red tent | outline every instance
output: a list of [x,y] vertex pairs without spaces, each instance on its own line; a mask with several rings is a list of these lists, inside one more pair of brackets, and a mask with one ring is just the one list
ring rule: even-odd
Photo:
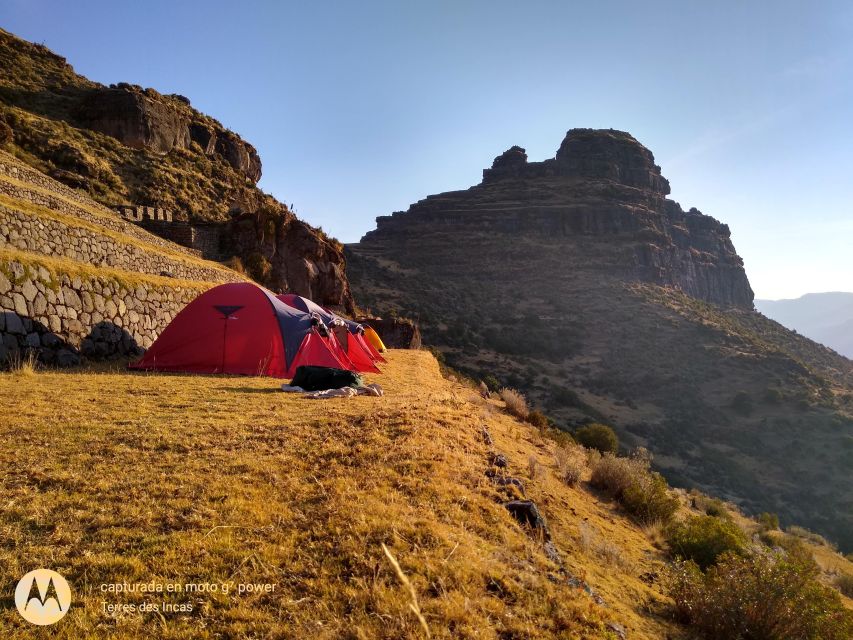
[[341,318],[318,305],[309,299],[293,294],[280,294],[277,298],[294,309],[318,315],[330,329],[334,329],[336,325],[343,326],[344,331],[332,331],[340,350],[335,352],[342,360],[351,362],[355,371],[366,372],[382,373],[375,364],[377,361],[386,362],[380,355],[372,350],[363,338],[363,328],[355,322]]
[[272,292],[252,283],[229,283],[212,288],[198,297],[183,309],[164,330],[140,361],[129,366],[134,369],[204,373],[225,373],[292,378],[298,365],[313,365],[349,369],[353,367],[336,356],[328,338],[323,337],[313,316],[282,303]]

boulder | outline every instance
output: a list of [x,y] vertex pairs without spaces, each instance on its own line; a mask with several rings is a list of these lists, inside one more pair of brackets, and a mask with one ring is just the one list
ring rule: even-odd
[[8,312],[3,312],[5,319],[5,331],[10,334],[24,334],[24,327],[21,317],[15,313],[6,311]]
[[377,333],[387,348],[416,349],[421,348],[421,335],[417,324],[412,320],[394,317],[358,317],[357,322],[372,327]]
[[86,127],[113,137],[129,147],[148,150],[163,155],[175,148],[188,148],[190,139],[189,132],[190,119],[187,113],[180,111],[162,97],[157,98],[133,87],[95,88],[84,98],[77,111],[78,120]]

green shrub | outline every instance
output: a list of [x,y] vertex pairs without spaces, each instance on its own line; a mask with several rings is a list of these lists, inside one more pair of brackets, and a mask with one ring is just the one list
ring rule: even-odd
[[724,502],[717,498],[705,497],[703,500],[703,507],[706,515],[721,518],[730,518],[729,512]]
[[777,530],[781,527],[777,513],[762,512],[756,519],[764,531]]
[[612,428],[606,425],[597,423],[593,423],[580,428],[573,433],[574,437],[577,442],[589,448],[595,449],[603,453],[616,453],[618,450],[618,438]]
[[528,423],[539,429],[544,429],[549,426],[550,422],[547,416],[543,413],[537,410],[529,412],[526,419]]
[[696,564],[690,561],[677,564],[668,581],[668,592],[675,602],[676,612],[681,621],[694,627],[705,637],[711,639],[812,640],[841,640],[853,637],[853,613],[845,608],[837,592],[819,583],[817,579],[819,571],[799,558],[770,553],[747,555],[725,554],[703,574]]
[[668,536],[668,541],[673,554],[677,558],[684,560],[691,560],[704,570],[713,565],[722,554],[728,552],[742,554],[746,548],[748,541],[746,534],[732,521],[708,515],[691,518],[685,522],[673,526]]
[[646,451],[641,449],[628,458],[615,456],[611,453],[606,453],[598,460],[591,463],[592,469],[591,484],[602,489],[619,502],[636,519],[644,524],[655,522],[669,523],[679,507],[677,498],[669,494],[667,483],[661,475],[650,470],[650,457]]
[[658,472],[648,472],[626,489],[621,498],[622,505],[642,524],[650,524],[656,522],[667,523],[671,521],[678,508],[678,499],[669,494],[669,487],[665,479]]
[[501,386],[500,382],[492,375],[487,375],[482,378],[484,384],[486,385],[491,392],[496,392],[500,390]]
[[843,594],[849,598],[853,598],[853,575],[849,574],[840,574],[835,581],[835,585]]

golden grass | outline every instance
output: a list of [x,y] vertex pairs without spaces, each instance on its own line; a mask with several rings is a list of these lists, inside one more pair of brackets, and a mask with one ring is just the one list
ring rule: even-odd
[[[67,226],[89,231],[109,238],[117,243],[136,247],[148,253],[160,255],[172,260],[184,263],[188,265],[220,271],[224,274],[234,275],[233,271],[218,263],[202,259],[176,248],[172,249],[149,242],[93,223],[81,218],[65,214],[22,200],[10,197],[4,194],[0,194],[0,204],[31,217],[53,220]],[[8,178],[0,173],[0,180]],[[117,223],[120,219],[116,216],[113,221]]]
[[[0,638],[424,638],[426,626],[436,638],[607,638],[606,622],[623,624],[631,638],[681,637],[681,630],[660,616],[664,597],[636,576],[659,569],[662,558],[638,528],[583,487],[568,487],[554,473],[554,445],[529,426],[495,410],[501,404],[480,400],[474,390],[442,379],[436,361],[427,352],[392,350],[381,382],[386,396],[317,401],[278,392],[279,380],[244,377],[134,374],[109,366],[69,372],[42,371],[24,386],[13,374],[0,374],[0,480],[0,584],[6,585],[0,604]],[[554,541],[571,573],[587,581],[606,602],[604,607],[568,582],[537,541],[518,526],[501,504],[501,493],[484,474],[490,448],[506,454],[510,473],[523,479],[549,523]],[[11,588],[25,571],[42,566],[53,568],[69,579],[75,598],[69,614],[56,627],[39,629],[26,625],[10,603]],[[275,583],[273,593],[111,594],[100,591],[100,584],[154,582]],[[585,521],[620,550],[616,565],[578,551],[578,526]],[[104,613],[103,604],[147,602],[192,603],[192,613]],[[526,475],[531,456],[542,467],[534,483]],[[495,441],[491,448],[481,440],[484,423]]]
[[130,286],[141,284],[152,285],[161,289],[187,289],[203,291],[222,283],[191,280],[131,272],[112,267],[102,266],[97,266],[72,260],[64,257],[47,256],[33,253],[6,246],[0,248],[0,263],[14,261],[30,267],[43,267],[55,277],[62,274],[89,279],[112,280]]
[[500,392],[500,398],[504,401],[506,409],[510,414],[522,419],[526,419],[529,415],[530,411],[527,401],[523,394],[514,389],[504,388]]
[[36,375],[38,366],[38,361],[35,351],[29,351],[23,352],[19,351],[8,361],[8,371],[15,376],[22,378],[29,378]]

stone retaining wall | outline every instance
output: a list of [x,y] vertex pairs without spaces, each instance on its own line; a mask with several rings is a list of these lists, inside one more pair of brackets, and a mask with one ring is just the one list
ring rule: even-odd
[[[134,272],[167,276],[190,280],[213,281],[242,281],[240,275],[221,269],[204,267],[129,244],[121,244],[115,239],[88,229],[77,227],[46,217],[37,217],[0,205],[0,244],[5,243],[20,250],[51,256],[59,256],[95,266],[109,266]],[[0,193],[4,185],[0,181]]]
[[[0,152],[0,192],[10,197],[32,203],[65,214],[70,215],[141,240],[151,245],[175,250],[175,244],[145,230],[140,226],[123,220],[112,210],[100,205],[53,179],[31,168],[21,164],[12,156],[4,152]],[[25,185],[14,184],[3,179],[3,175],[24,183]],[[38,189],[47,190],[50,194]],[[92,210],[100,212],[96,214]]]
[[201,293],[201,288],[159,286],[152,283],[132,284],[105,277],[87,277],[53,273],[43,266],[12,261],[0,261],[0,363],[27,350],[35,352],[43,363],[67,366],[79,363],[82,357],[101,358],[138,355],[147,348],[180,310]]

